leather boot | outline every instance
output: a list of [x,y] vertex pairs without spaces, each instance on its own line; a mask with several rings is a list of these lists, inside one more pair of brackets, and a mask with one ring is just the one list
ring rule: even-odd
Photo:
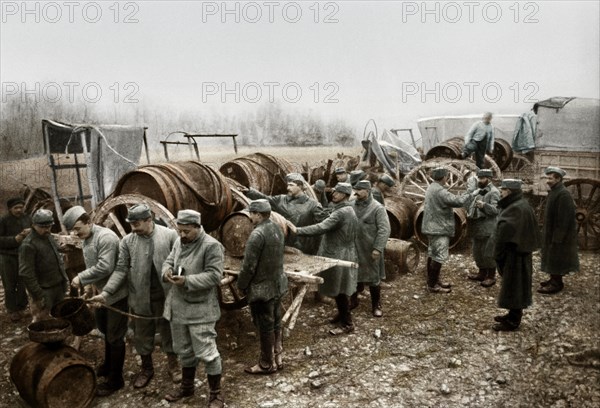
[[545,286],[538,289],[538,293],[545,294],[553,294],[558,293],[563,290],[564,286],[562,279],[562,275],[551,275],[551,278],[549,283]]
[[224,405],[224,398],[221,391],[221,384],[220,386],[221,378],[221,374],[216,375],[207,375],[207,379],[209,386],[210,391],[208,403],[208,408],[222,408]]
[[284,368],[283,359],[283,337],[282,328],[274,331],[275,338],[274,351],[275,362],[278,370],[282,370]]
[[182,375],[181,386],[175,390],[166,395],[165,399],[170,402],[174,402],[186,397],[194,395],[194,382],[196,370],[196,366],[192,367],[181,367]]
[[339,295],[334,298],[336,303],[337,311],[336,315],[328,321],[332,324],[338,324],[342,322],[343,316],[341,312],[339,311],[344,310],[344,305],[339,303],[344,301],[343,300]]
[[107,381],[97,386],[96,392],[96,396],[102,397],[110,395],[124,387],[123,369],[126,351],[126,347],[124,343],[122,344],[110,346],[110,370]]
[[481,282],[481,286],[485,287],[489,287],[493,286],[496,282],[495,276],[496,274],[496,269],[494,268],[487,268],[489,269],[485,269],[486,273],[486,277],[484,281]]
[[381,288],[378,284],[377,286],[369,286],[371,297],[372,309],[372,313],[374,317],[382,317],[383,313],[382,314],[382,309],[380,301],[381,295]]
[[133,385],[135,389],[136,388],[142,388],[148,385],[154,374],[153,363],[151,354],[147,355],[141,355],[142,364],[140,373],[136,377]]
[[110,358],[111,348],[109,343],[105,340],[104,343],[105,352],[104,355],[104,361],[97,367],[96,372],[96,376],[99,377],[106,377],[109,375],[110,371]]
[[441,271],[442,264],[431,259],[430,269],[428,275],[428,288],[429,292],[434,293],[450,293],[452,289],[443,287],[438,283]]
[[351,314],[349,307],[349,303],[348,296],[342,293],[336,296],[336,302],[338,309],[338,314],[340,318],[341,327],[329,330],[330,335],[337,335],[346,333],[350,333],[354,331],[354,327]]
[[169,373],[173,383],[177,384],[182,381],[182,371],[179,365],[179,361],[177,355],[173,353],[168,353],[167,355],[168,367]]
[[478,273],[476,274],[470,274],[468,275],[468,279],[481,282],[485,280],[487,276],[487,269],[485,269],[479,268]]
[[277,366],[274,359],[275,332],[267,332],[265,333],[260,333],[260,344],[261,352],[258,364],[245,368],[244,371],[250,374],[271,374],[277,371]]
[[503,320],[493,326],[493,330],[498,331],[512,331],[517,330],[520,324],[522,316],[522,309],[510,309],[509,312]]
[[350,304],[349,307],[351,311],[359,306],[359,302],[358,295],[364,291],[364,283],[362,283],[358,282],[356,292],[351,296],[350,300]]

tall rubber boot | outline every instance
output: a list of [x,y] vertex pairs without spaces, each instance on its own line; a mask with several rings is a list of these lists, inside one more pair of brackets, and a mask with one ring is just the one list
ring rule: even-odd
[[182,367],[182,378],[180,387],[166,395],[165,399],[170,402],[174,402],[186,397],[194,395],[194,382],[196,371],[196,366],[192,367]]
[[440,277],[442,264],[433,260],[432,259],[430,267],[430,276],[428,280],[428,288],[429,292],[434,293],[447,293],[451,292],[451,289],[442,287],[438,282]]
[[109,346],[111,350],[110,353],[110,370],[107,381],[101,384],[99,384],[96,390],[96,396],[102,397],[110,395],[124,387],[123,369],[126,351],[126,347],[124,343],[122,344]]
[[274,331],[275,338],[274,351],[274,356],[276,365],[278,370],[283,370],[284,366],[283,361],[283,335],[281,327],[280,329]]
[[96,374],[97,377],[106,377],[109,375],[110,371],[111,348],[109,343],[105,340],[104,343],[104,350],[105,348],[104,357],[104,361],[97,367]]
[[221,374],[216,375],[207,375],[207,383],[208,381],[210,391],[208,403],[208,408],[222,408],[224,405],[224,398],[222,394],[221,387]]
[[271,374],[277,371],[277,366],[274,358],[275,336],[275,332],[268,332],[264,333],[260,332],[260,345],[261,351],[258,364],[244,369],[245,372],[251,374]]
[[382,317],[383,314],[380,300],[381,298],[381,288],[378,284],[377,286],[371,286],[369,287],[371,296],[372,312],[373,316],[376,317]]
[[148,385],[154,374],[152,355],[148,354],[149,355],[141,355],[142,365],[140,373],[136,377],[134,383],[134,388],[142,388]]
[[364,291],[364,283],[361,282],[357,283],[357,288],[354,294],[353,293],[350,299],[349,309],[352,310],[358,307],[359,306],[359,302],[358,295]]

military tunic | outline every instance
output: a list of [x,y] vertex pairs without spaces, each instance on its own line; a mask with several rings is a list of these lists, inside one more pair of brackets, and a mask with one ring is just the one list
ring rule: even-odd
[[[479,190],[485,194],[476,197],[470,204],[467,214],[467,221],[469,234],[472,238],[472,250],[474,259],[478,268],[495,268],[496,266],[493,254],[493,248],[489,244],[491,235],[493,234],[496,224],[496,217],[499,212],[497,205],[500,198],[500,192],[493,184],[489,183],[484,189]],[[483,202],[483,208],[478,208],[474,205],[478,202]]]
[[18,252],[20,243],[16,241],[15,237],[25,229],[31,227],[31,217],[25,214],[18,218],[9,213],[0,218],[0,273],[4,290],[5,302],[6,308],[9,313],[20,311],[25,309],[28,302],[25,287],[19,274]]
[[[386,209],[371,196],[362,201],[358,200],[353,201],[353,207],[358,220],[357,238],[355,242],[359,264],[358,274],[357,278],[358,282],[367,283],[371,286],[375,286],[379,285],[380,281],[385,278],[384,257],[384,252],[391,230],[389,220]],[[377,262],[373,261],[371,255],[373,250],[377,250],[382,254]]]
[[[302,236],[313,236],[324,235],[317,254],[321,256],[356,262],[357,256],[355,245],[358,227],[358,220],[350,202],[345,201],[334,205],[331,215],[319,224],[298,228],[297,235]],[[319,293],[326,296],[334,297],[340,294],[352,295],[356,291],[357,279],[357,269],[336,266],[319,273],[325,282],[319,286]]]
[[545,210],[545,218],[543,228],[543,241],[541,253],[541,270],[549,274],[558,275],[565,275],[571,272],[577,272],[579,268],[577,233],[577,225],[575,215],[575,207],[573,199],[571,195],[562,182],[555,185],[548,194]]

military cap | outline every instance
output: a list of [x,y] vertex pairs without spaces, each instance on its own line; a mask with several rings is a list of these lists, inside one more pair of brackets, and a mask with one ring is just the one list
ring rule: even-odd
[[266,213],[270,212],[271,211],[271,207],[269,201],[265,199],[258,199],[250,202],[248,209],[249,212]]
[[378,181],[379,181],[389,186],[389,187],[393,187],[395,184],[395,182],[393,178],[386,174],[382,174],[379,178]]
[[80,206],[75,206],[70,208],[64,213],[63,218],[63,223],[68,230],[72,230],[74,226],[77,221],[82,215],[86,213],[85,209]]
[[326,187],[326,184],[324,180],[318,179],[315,183],[313,187],[316,190],[320,192],[324,191]]
[[32,218],[32,220],[33,224],[41,226],[49,226],[54,224],[53,212],[49,210],[45,209],[38,209],[34,214]]
[[25,202],[22,198],[18,197],[14,197],[7,200],[7,208],[9,209],[19,204],[25,204]]
[[128,209],[128,213],[126,219],[127,222],[130,223],[137,221],[146,219],[152,217],[152,214],[149,206],[145,203],[141,203],[133,206]]
[[199,226],[201,225],[201,214],[193,210],[187,209],[185,210],[180,210],[177,214],[177,221],[176,219],[177,224],[189,225],[190,224],[195,224]]
[[503,179],[500,188],[502,189],[521,190],[522,182],[520,179]]
[[367,190],[371,190],[371,185],[370,181],[366,180],[360,180],[362,181],[358,181],[353,187],[353,189],[358,190],[362,189]]
[[349,183],[341,182],[343,183],[337,183],[335,187],[334,186],[334,191],[343,193],[347,195],[351,195],[352,193],[352,185]]
[[354,171],[350,172],[350,184],[354,185],[359,181],[365,178],[366,177],[366,173],[362,170],[352,170]]
[[303,183],[305,181],[303,176],[299,173],[290,173],[286,175],[286,182],[295,182],[299,181]]
[[551,173],[555,173],[559,175],[560,177],[564,177],[566,174],[566,172],[562,169],[558,167],[554,166],[548,166],[544,171],[545,174],[547,175]]
[[435,167],[431,172],[431,176],[433,180],[439,180],[448,175],[448,171],[447,168],[443,167]]
[[337,174],[341,174],[346,173],[346,171],[344,167],[337,167],[336,169],[335,167],[334,173]]
[[477,177],[484,177],[491,178],[493,177],[493,173],[491,169],[479,169],[477,173]]

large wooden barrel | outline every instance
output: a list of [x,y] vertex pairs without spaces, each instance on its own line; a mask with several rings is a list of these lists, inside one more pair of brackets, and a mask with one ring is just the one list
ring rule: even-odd
[[180,209],[192,209],[202,213],[202,224],[207,232],[216,230],[226,215],[230,213],[233,203],[230,189],[223,176],[212,168],[197,161],[186,161],[143,166],[124,175],[119,181],[115,189],[114,195],[139,194],[152,199],[163,205],[175,216]]
[[406,240],[412,237],[414,233],[414,217],[417,210],[416,204],[410,199],[406,197],[394,196],[389,196],[385,198],[385,205],[390,223],[391,231],[390,237],[398,239]]
[[460,159],[462,151],[464,144],[464,137],[455,137],[448,139],[433,147],[426,153],[425,159],[427,160],[435,158],[441,158]]
[[[225,219],[221,227],[219,236],[220,240],[228,254],[235,257],[242,257],[244,253],[247,241],[254,227],[251,221],[247,209],[229,214]],[[270,219],[275,223],[280,226],[285,236],[287,236],[287,227],[285,218],[272,210]]]
[[417,244],[413,242],[390,238],[386,245],[384,254],[385,266],[386,280],[391,281],[399,274],[404,274],[415,271],[419,265],[420,255],[420,251]]
[[62,345],[51,347],[38,343],[29,343],[18,351],[11,363],[10,370],[10,376],[20,395],[30,406],[38,408],[79,408],[89,406],[95,395],[96,381],[94,370],[82,356],[73,348]]
[[494,144],[494,151],[492,157],[501,170],[503,171],[508,168],[511,164],[513,157],[513,151],[511,146],[509,142],[505,141],[504,139],[496,138]]
[[[465,237],[467,233],[467,220],[466,209],[462,208],[453,208],[455,224],[455,235],[451,238],[449,247],[452,248],[458,245]],[[426,235],[422,233],[421,229],[423,217],[424,206],[421,206],[417,211],[415,218],[415,222],[414,226],[415,230],[415,236],[419,242],[426,246],[428,245],[428,239]]]
[[235,180],[245,187],[251,187],[265,194],[272,195],[285,194],[287,190],[287,184],[284,177],[291,172],[299,172],[299,169],[286,160],[262,153],[255,153],[250,155],[235,159],[222,165],[219,170],[224,175]]

